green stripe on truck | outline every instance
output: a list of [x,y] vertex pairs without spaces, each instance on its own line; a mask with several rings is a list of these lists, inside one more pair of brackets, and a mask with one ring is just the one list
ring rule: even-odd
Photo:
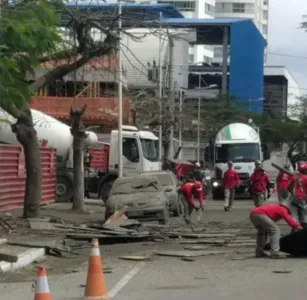
[[225,129],[226,140],[231,140],[232,139],[231,134],[230,127],[228,124]]

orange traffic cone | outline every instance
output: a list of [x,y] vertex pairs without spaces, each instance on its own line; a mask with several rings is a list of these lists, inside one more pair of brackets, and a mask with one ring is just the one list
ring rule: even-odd
[[35,286],[35,295],[34,300],[50,300],[52,299],[51,294],[49,288],[46,269],[44,266],[39,266],[37,270],[37,280]]
[[98,239],[94,238],[92,240],[92,246],[90,254],[89,261],[88,271],[85,290],[84,296],[84,300],[104,300],[108,299],[106,286],[103,272],[101,259],[100,254]]

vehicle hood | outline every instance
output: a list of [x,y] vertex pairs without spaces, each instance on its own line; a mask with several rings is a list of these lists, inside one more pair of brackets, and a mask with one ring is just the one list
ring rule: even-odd
[[144,192],[140,193],[136,193],[132,194],[133,193],[125,194],[117,194],[110,196],[107,202],[107,206],[110,207],[115,207],[116,205],[116,209],[125,206],[129,209],[130,208],[137,209],[141,209],[149,207],[157,207],[166,206],[168,201],[166,196],[165,196],[163,192],[158,192],[160,193],[154,192]]

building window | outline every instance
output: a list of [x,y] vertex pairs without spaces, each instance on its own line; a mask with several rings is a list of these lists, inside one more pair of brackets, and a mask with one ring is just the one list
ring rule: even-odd
[[263,34],[266,35],[267,35],[268,30],[268,26],[267,25],[263,25],[262,28]]
[[268,20],[268,11],[264,10],[263,13],[263,18],[264,20]]
[[263,0],[263,5],[266,6],[268,5],[268,1],[267,0]]
[[194,54],[189,54],[188,63],[189,64],[194,64]]
[[212,58],[205,55],[203,57],[203,63],[207,64],[211,64],[212,62]]
[[245,11],[245,3],[232,3],[232,12],[235,13],[244,13]]
[[212,16],[215,16],[215,6],[211,5],[207,3],[205,3],[205,13]]
[[187,11],[194,12],[195,10],[195,1],[168,1],[158,0],[157,3],[168,4],[172,5],[177,9],[180,11]]

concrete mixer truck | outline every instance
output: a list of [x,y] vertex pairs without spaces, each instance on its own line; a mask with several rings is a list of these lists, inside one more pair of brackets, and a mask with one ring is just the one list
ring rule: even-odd
[[[73,194],[73,163],[72,148],[73,138],[70,132],[69,126],[37,110],[31,109],[34,125],[37,135],[39,141],[45,141],[45,146],[56,149],[57,171],[56,198],[58,202],[69,201]],[[138,131],[137,127],[129,126],[123,126],[123,167],[124,175],[136,174],[148,171],[159,170],[160,166],[157,149],[157,143],[158,139],[153,133],[146,131]],[[117,176],[118,162],[118,131],[113,130],[109,136],[109,143],[100,143],[96,134],[89,131],[85,143],[86,147],[107,148],[107,154],[98,158],[105,160],[97,165],[107,166],[103,169],[91,169],[90,176],[87,186],[88,192],[96,194],[100,198],[104,200],[107,198],[110,188]],[[16,137],[12,132],[10,125],[16,121],[12,116],[0,109],[0,143],[9,144],[18,144]]]
[[233,123],[224,127],[217,133],[212,150],[214,172],[211,181],[211,186],[213,199],[219,199],[223,197],[223,191],[222,180],[224,172],[227,170],[227,161],[233,161],[233,167],[238,173],[241,180],[240,188],[237,189],[236,194],[245,194],[249,185],[249,179],[255,168],[254,163],[256,159],[262,161],[270,159],[270,153],[267,146],[261,143],[259,131],[246,124],[240,123]]

